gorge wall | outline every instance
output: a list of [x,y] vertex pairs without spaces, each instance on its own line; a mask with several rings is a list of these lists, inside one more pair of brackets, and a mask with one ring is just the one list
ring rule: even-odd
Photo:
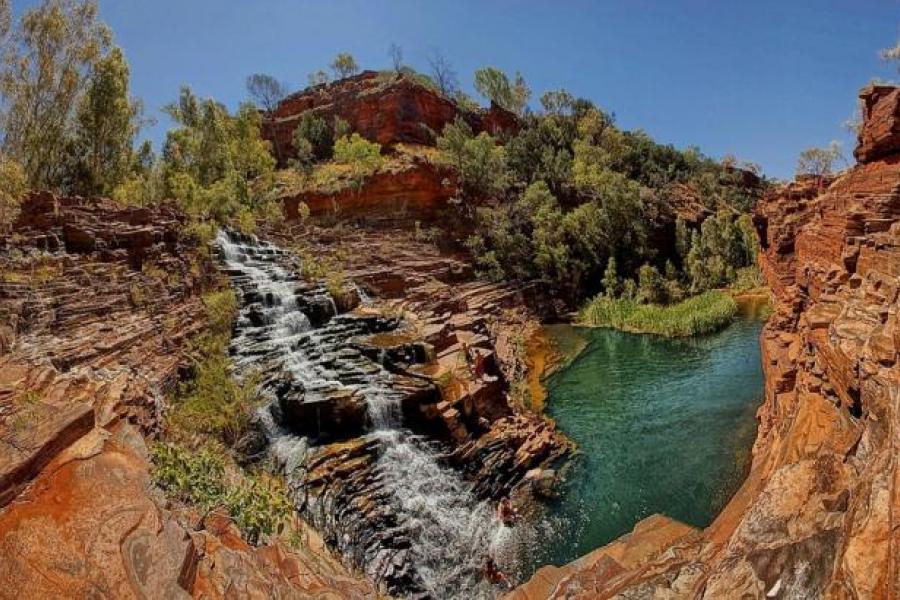
[[775,310],[760,336],[766,385],[751,470],[745,483],[712,525],[702,532],[657,515],[639,523],[632,533],[566,566],[542,568],[531,580],[512,594],[511,598],[606,598],[610,597],[723,598],[892,598],[900,596],[900,563],[896,551],[898,542],[900,395],[898,292],[900,288],[900,97],[897,88],[878,86],[861,91],[866,118],[856,154],[860,164],[829,180],[804,179],[770,192],[758,206],[755,222],[761,241],[760,266],[773,291]]
[[300,554],[281,543],[252,547],[242,540],[233,523],[220,517],[201,518],[170,504],[151,482],[147,443],[161,429],[166,394],[183,378],[190,363],[188,339],[206,327],[206,315],[200,296],[213,275],[212,264],[182,231],[184,216],[173,207],[134,208],[99,199],[64,198],[40,192],[26,199],[12,235],[3,238],[0,264],[0,516],[0,598],[147,598],[302,597],[357,598],[375,596],[371,586],[348,572],[321,549]]

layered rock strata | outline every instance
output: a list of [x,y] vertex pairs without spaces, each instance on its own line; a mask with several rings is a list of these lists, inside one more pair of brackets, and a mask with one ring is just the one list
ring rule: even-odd
[[[381,286],[372,253],[356,255],[370,267],[350,264],[343,291],[304,281],[296,273],[303,269],[286,250],[232,232],[218,240],[226,270],[240,294],[242,309],[232,347],[236,365],[244,373],[262,372],[261,388],[271,400],[261,415],[301,511],[322,533],[327,542],[390,594],[448,597],[480,593],[483,555],[499,523],[486,499],[499,499],[540,479],[528,473],[556,464],[568,451],[568,444],[547,422],[532,414],[515,414],[505,399],[505,381],[484,321],[506,301],[515,306],[511,290],[482,285],[464,286],[471,273],[464,264],[432,252],[417,254],[415,270],[391,267],[392,285]],[[463,295],[453,300],[440,294],[436,274],[450,274]],[[316,257],[332,249],[307,233],[302,239],[316,245]],[[407,290],[407,276],[432,289]],[[455,372],[453,386],[447,385],[445,373]],[[424,310],[429,305],[446,309],[438,313]],[[469,298],[468,313],[459,314]]]
[[667,521],[639,523],[631,535],[561,569],[545,567],[512,598],[598,598],[621,597],[722,598],[891,598],[900,595],[900,566],[893,550],[897,543],[897,448],[900,443],[898,404],[900,393],[898,292],[900,288],[900,154],[891,132],[900,101],[896,87],[864,89],[865,122],[857,155],[861,163],[831,180],[804,179],[769,194],[758,207],[755,222],[761,239],[760,265],[774,292],[775,312],[760,335],[766,387],[750,475],[713,525],[701,532],[674,528]]
[[171,508],[151,482],[145,437],[152,437],[161,425],[165,393],[177,383],[187,363],[187,340],[207,325],[199,293],[207,287],[211,264],[201,259],[194,244],[180,234],[183,218],[172,207],[132,208],[102,200],[35,194],[27,199],[11,235],[2,240],[0,298],[2,353],[0,360],[0,510],[0,598],[165,597],[327,597],[362,598],[375,596],[371,586],[349,574],[322,550],[302,554],[278,544],[254,548],[243,542],[233,525],[212,518],[203,526],[188,525],[198,519]]
[[272,114],[263,115],[262,136],[271,141],[276,155],[283,164],[293,154],[292,137],[303,113],[309,111],[332,124],[337,117],[346,121],[354,132],[383,146],[392,146],[398,143],[431,144],[447,123],[451,123],[458,117],[464,119],[476,132],[485,131],[497,135],[518,130],[518,120],[513,114],[495,105],[488,110],[472,111],[463,110],[457,104],[407,75],[369,71],[331,83],[314,86],[289,96],[280,102]]

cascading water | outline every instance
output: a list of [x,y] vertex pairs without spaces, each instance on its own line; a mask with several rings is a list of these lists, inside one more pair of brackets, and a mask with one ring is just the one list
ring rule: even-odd
[[[395,538],[407,539],[419,595],[441,598],[468,598],[494,597],[496,590],[482,579],[482,567],[489,551],[502,562],[503,529],[488,502],[477,502],[462,478],[453,470],[439,463],[435,448],[426,440],[402,426],[401,396],[392,386],[393,376],[383,365],[346,351],[347,336],[354,333],[354,323],[337,316],[334,300],[324,289],[303,284],[279,263],[287,260],[287,254],[268,243],[222,230],[216,240],[225,269],[242,295],[242,307],[231,348],[239,373],[250,373],[259,368],[270,369],[272,360],[303,388],[303,402],[313,404],[340,389],[363,397],[371,426],[365,436],[380,447],[375,464],[379,500],[388,503],[403,529],[403,536],[383,536],[400,546]],[[270,450],[283,466],[288,477],[301,464],[316,441],[289,432],[274,418],[272,405],[260,410],[260,417],[270,441]],[[385,552],[357,551],[369,573],[382,573]],[[322,305],[330,318],[317,326],[303,308]],[[311,515],[323,511],[326,505],[308,508]],[[322,519],[332,524],[340,516],[328,515]]]

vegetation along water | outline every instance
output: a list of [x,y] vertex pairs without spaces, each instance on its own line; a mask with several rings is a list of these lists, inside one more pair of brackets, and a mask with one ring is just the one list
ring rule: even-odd
[[764,392],[758,344],[761,322],[753,305],[730,326],[717,334],[687,339],[671,339],[604,329],[553,330],[553,336],[582,335],[588,343],[582,354],[549,378],[547,411],[578,444],[581,454],[567,477],[567,489],[551,507],[548,527],[556,543],[542,543],[529,561],[533,565],[566,563],[630,531],[639,520],[658,512],[698,527],[707,526],[736,490],[745,476],[756,428],[754,414]]

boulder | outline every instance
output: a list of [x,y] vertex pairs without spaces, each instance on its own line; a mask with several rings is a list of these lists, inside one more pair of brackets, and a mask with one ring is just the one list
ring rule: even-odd
[[900,152],[900,87],[889,85],[872,85],[864,87],[859,96],[861,104],[863,122],[858,134],[858,144],[853,154],[860,163],[867,163]]

